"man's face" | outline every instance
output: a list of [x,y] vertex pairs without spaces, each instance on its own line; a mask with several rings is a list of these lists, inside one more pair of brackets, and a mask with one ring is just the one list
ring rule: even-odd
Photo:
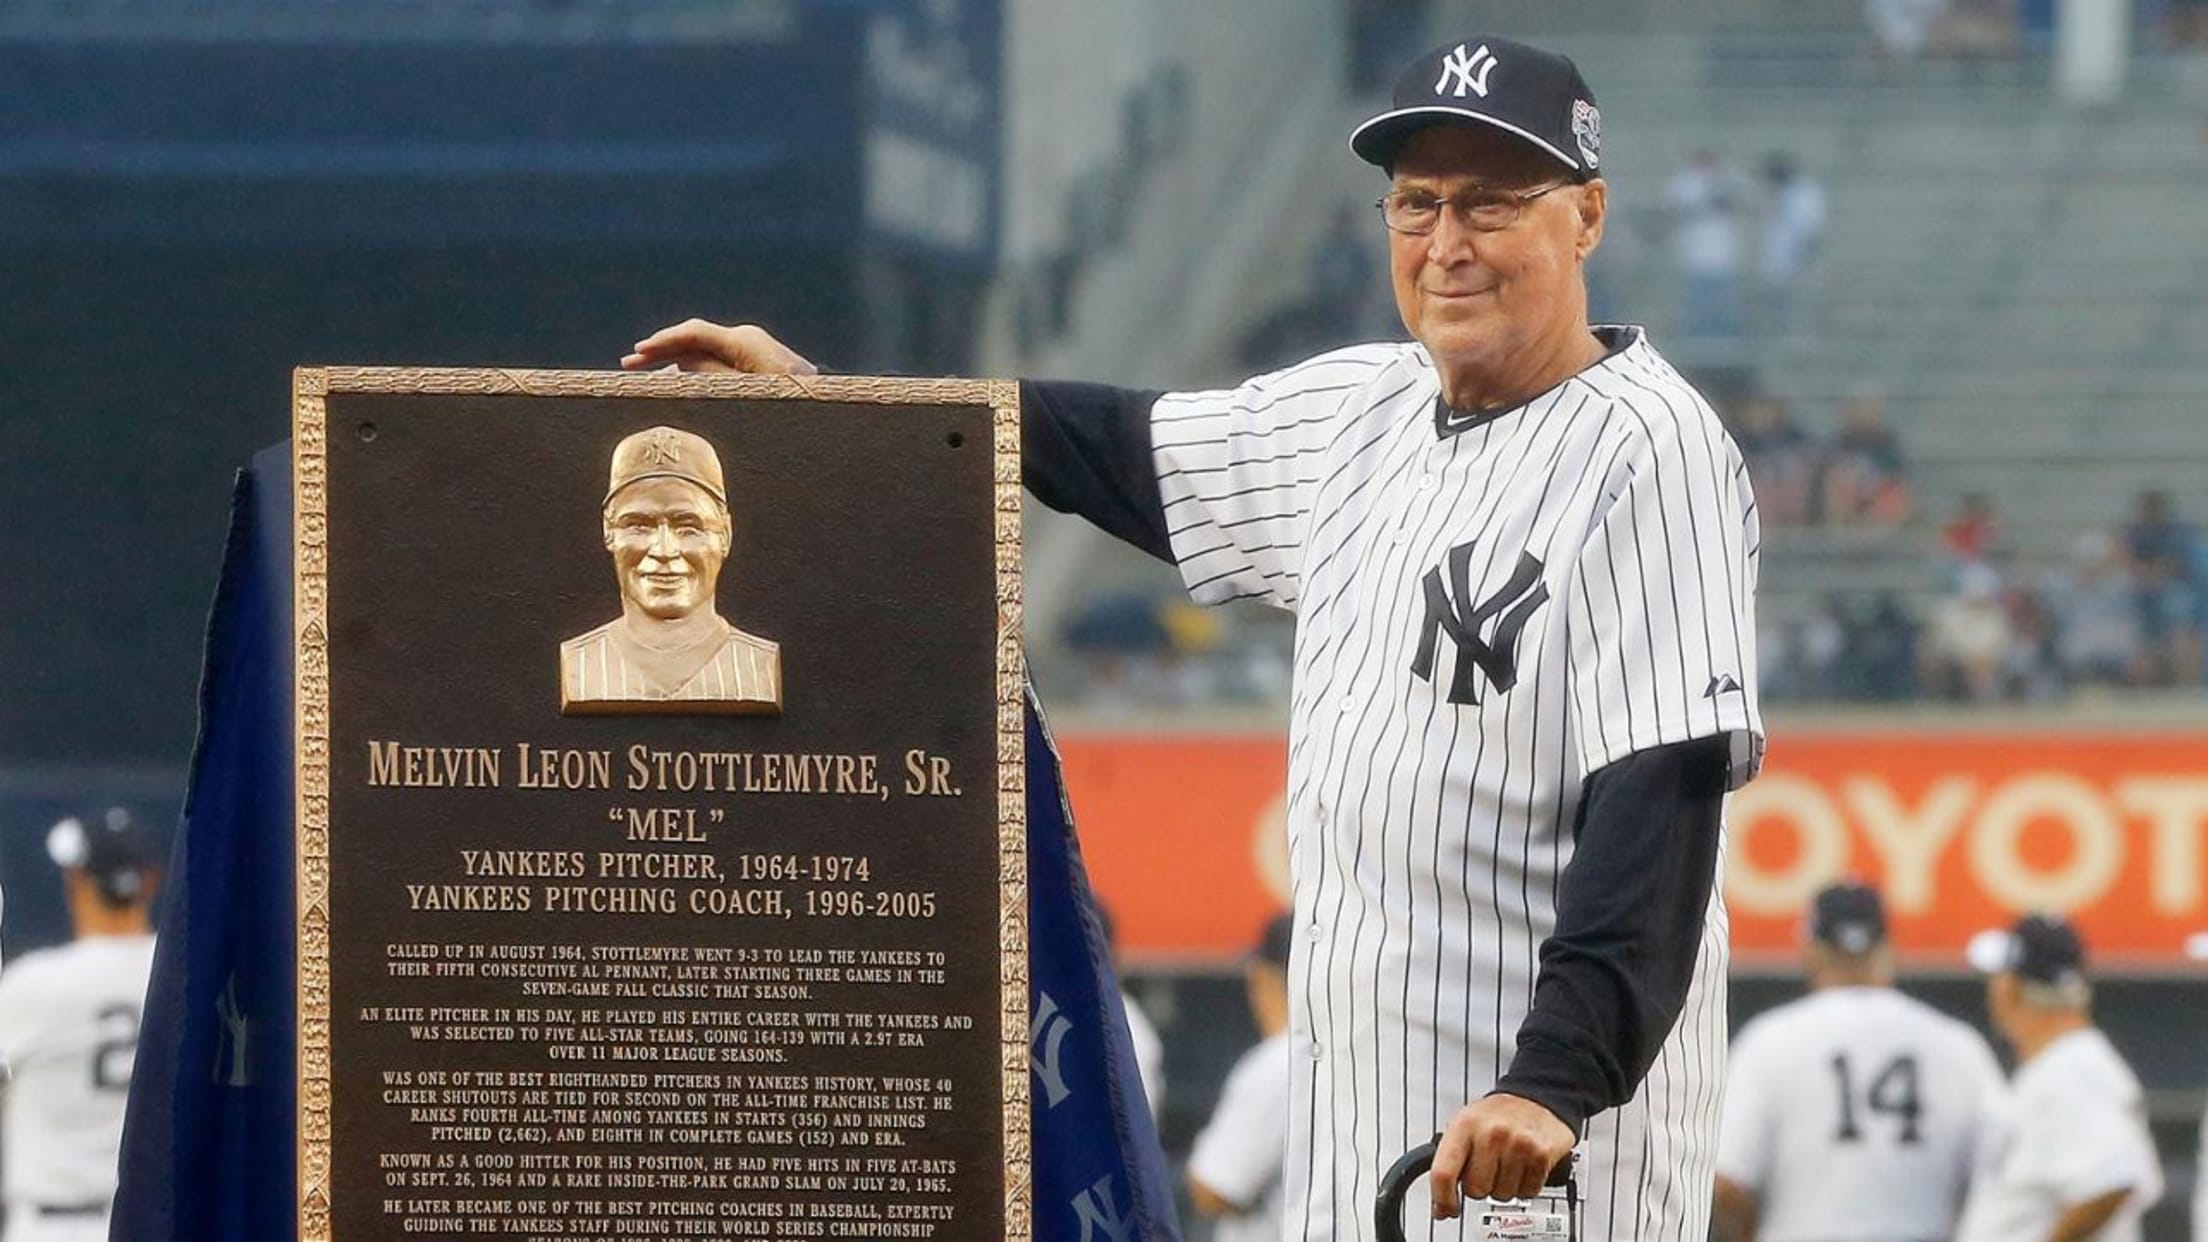
[[657,478],[639,481],[622,489],[609,503],[605,519],[605,542],[613,556],[623,595],[649,616],[663,620],[677,619],[713,603],[718,575],[731,545],[726,511],[707,491],[683,479]]
[[[1391,277],[1399,313],[1410,332],[1442,366],[1496,367],[1527,343],[1555,333],[1560,313],[1583,321],[1581,261],[1600,240],[1606,190],[1599,182],[1564,186],[1531,201],[1513,225],[1493,232],[1473,231],[1451,210],[1445,210],[1432,233],[1420,236],[1389,232]],[[1568,174],[1562,164],[1515,137],[1484,125],[1435,125],[1415,134],[1403,147],[1394,165],[1394,188],[1450,197],[1469,186],[1524,191],[1551,185]]]

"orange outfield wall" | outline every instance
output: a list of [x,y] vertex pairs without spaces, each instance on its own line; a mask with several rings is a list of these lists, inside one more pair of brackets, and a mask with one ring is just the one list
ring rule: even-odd
[[[1730,803],[1727,881],[1735,953],[1745,962],[1788,960],[1796,951],[1800,910],[1817,887],[1839,874],[1859,874],[1885,889],[1898,948],[1926,965],[1956,964],[1971,933],[2032,909],[2063,911],[2076,920],[2098,958],[2111,967],[2164,968],[2181,964],[2187,935],[2208,929],[2208,736],[2187,733],[1883,732],[1780,732],[1763,775]],[[1061,738],[1067,784],[1091,874],[1118,921],[1122,951],[1139,961],[1222,961],[1244,953],[1264,919],[1286,903],[1282,802],[1286,744],[1271,735],[1139,735],[1077,732]]]

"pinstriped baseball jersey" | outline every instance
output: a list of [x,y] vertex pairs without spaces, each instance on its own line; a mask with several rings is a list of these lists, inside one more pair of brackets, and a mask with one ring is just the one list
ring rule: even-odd
[[[152,935],[90,936],[13,960],[0,975],[0,1050],[16,1075],[4,1098],[6,1169],[0,1196],[18,1212],[7,1236],[39,1207],[103,1209],[67,1219],[73,1224],[105,1228],[105,1206],[116,1191],[118,1150],[155,945]],[[24,1237],[34,1236],[32,1225],[24,1225]]]
[[[1552,929],[1585,778],[1627,754],[1704,737],[1730,738],[1733,788],[1754,775],[1762,750],[1753,638],[1759,526],[1741,457],[1707,405],[1635,329],[1601,329],[1611,352],[1597,365],[1518,407],[1463,418],[1445,410],[1432,361],[1417,344],[1354,346],[1228,390],[1165,395],[1151,409],[1154,460],[1174,556],[1196,600],[1259,599],[1297,614],[1288,826],[1299,940],[1290,971],[1295,1064],[1285,1222],[1290,1238],[1367,1239],[1378,1172],[1497,1083],[1532,999],[1540,945]],[[1590,1120],[1580,1154],[1586,1238],[1699,1240],[1706,1230],[1725,1043],[1726,911],[1712,893],[1686,1005],[1634,1098]]]
[[749,634],[722,621],[726,634],[717,648],[677,685],[658,684],[641,665],[624,654],[624,642],[619,632],[625,620],[617,619],[561,644],[563,704],[571,710],[588,710],[592,704],[646,701],[686,704],[697,710],[742,713],[775,711],[782,700],[778,643]]

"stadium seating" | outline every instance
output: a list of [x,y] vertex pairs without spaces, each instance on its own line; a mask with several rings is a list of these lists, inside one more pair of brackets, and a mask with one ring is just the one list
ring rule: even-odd
[[[2139,489],[2169,488],[2186,516],[2208,516],[2208,445],[2191,407],[2208,388],[2208,359],[2186,344],[2186,327],[2202,311],[2208,220],[2197,208],[2208,185],[2198,116],[2184,101],[2182,65],[2152,54],[2142,57],[2125,100],[2107,109],[2077,109],[2054,97],[2042,61],[1878,67],[1862,58],[1860,34],[1826,29],[1789,34],[1611,38],[1585,34],[1565,40],[1602,89],[1619,203],[1645,205],[1692,147],[1708,147],[1743,167],[1784,150],[1827,185],[1833,219],[1806,337],[1756,348],[1751,360],[1762,384],[1817,421],[1832,404],[1858,391],[1884,392],[1909,457],[1922,528],[1943,518],[1963,492],[1987,492],[2006,516],[2005,542],[2025,565],[2057,558],[2079,533],[2119,525]],[[1782,608],[1789,593],[1880,587],[1923,589],[1929,534],[1923,531],[1868,548],[1856,533],[1784,533],[1765,562],[1767,591]],[[1645,245],[1615,297],[1663,329],[1671,274],[1660,244]]]

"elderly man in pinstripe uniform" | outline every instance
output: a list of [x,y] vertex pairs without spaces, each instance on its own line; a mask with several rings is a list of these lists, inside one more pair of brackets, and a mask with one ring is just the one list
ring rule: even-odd
[[[1284,1232],[1298,1242],[1372,1242],[1379,1173],[1408,1147],[1440,1132],[1431,1183],[1435,1215],[1530,1196],[1576,1151],[1581,1237],[1616,1242],[1697,1242],[1707,1231],[1725,1050],[1727,922],[1719,881],[1726,796],[1757,773],[1763,748],[1753,637],[1761,530],[1741,455],[1708,405],[1638,327],[1590,323],[1583,270],[1607,218],[1599,111],[1568,58],[1501,37],[1474,35],[1438,48],[1406,67],[1391,107],[1357,129],[1351,148],[1390,177],[1378,206],[1399,311],[1413,340],[1348,346],[1227,389],[1165,393],[1093,384],[1022,381],[1023,474],[1031,493],[1175,564],[1196,601],[1260,600],[1297,618],[1290,723],[1288,841],[1297,936],[1291,956]],[[813,365],[761,329],[691,320],[639,341],[624,367],[807,373]]]

